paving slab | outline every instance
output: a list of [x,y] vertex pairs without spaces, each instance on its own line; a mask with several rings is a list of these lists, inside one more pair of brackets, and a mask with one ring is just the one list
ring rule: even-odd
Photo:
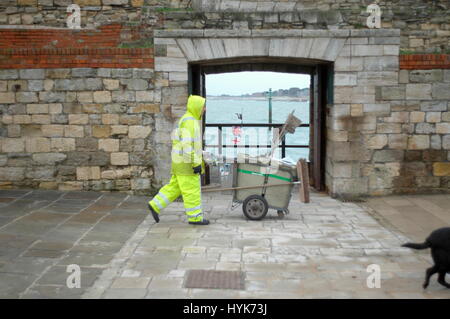
[[[368,199],[365,203],[344,203],[319,193],[311,193],[311,204],[303,204],[293,195],[289,208],[291,213],[281,218],[272,210],[263,221],[247,221],[239,208],[230,210],[231,194],[206,194],[202,198],[206,214],[212,223],[205,227],[188,225],[182,202],[174,202],[161,215],[161,223],[155,224],[146,207],[149,198],[118,193],[41,191],[33,190],[0,190],[0,298],[209,298],[272,298],[281,299],[316,298],[449,298],[450,292],[433,279],[425,292],[421,287],[425,270],[432,263],[428,251],[418,252],[403,248],[401,244],[407,241],[422,241],[434,227],[450,222],[450,198],[445,195],[408,195]],[[243,290],[183,288],[188,270],[243,271],[245,279]],[[69,275],[66,267],[73,264],[81,267],[81,288],[67,288],[66,281]],[[368,265],[380,265],[381,288],[368,288]]]

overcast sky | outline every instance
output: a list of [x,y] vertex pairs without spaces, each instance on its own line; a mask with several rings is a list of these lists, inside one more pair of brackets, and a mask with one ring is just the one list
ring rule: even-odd
[[206,76],[206,87],[207,95],[220,95],[224,94],[233,95],[240,95],[248,93],[262,92],[272,88],[272,90],[287,89],[294,87],[303,88],[309,87],[310,78],[309,75],[270,72],[237,72],[235,73],[231,73],[211,74]]

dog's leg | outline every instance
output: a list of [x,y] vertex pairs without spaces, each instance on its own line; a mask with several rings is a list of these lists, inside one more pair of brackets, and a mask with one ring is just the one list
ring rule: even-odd
[[432,266],[434,267],[431,267],[426,270],[426,274],[425,281],[423,285],[423,288],[426,289],[428,287],[430,279],[431,276],[438,272],[436,266]]
[[439,272],[438,283],[439,283],[447,288],[450,288],[450,284],[449,284],[445,281],[445,277],[446,273],[444,270],[443,272]]

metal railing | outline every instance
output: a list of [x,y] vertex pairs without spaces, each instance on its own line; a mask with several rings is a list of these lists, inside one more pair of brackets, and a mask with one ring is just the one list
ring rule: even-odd
[[[256,145],[247,144],[243,145],[231,144],[223,144],[223,128],[230,127],[236,127],[236,126],[244,128],[245,127],[273,128],[281,128],[284,124],[277,124],[255,123],[247,123],[243,124],[239,123],[206,123],[204,127],[217,127],[218,131],[218,140],[217,144],[206,144],[204,139],[203,142],[203,148],[208,147],[217,147],[219,151],[219,156],[221,156],[223,148],[266,148],[270,149],[272,145],[267,144],[267,145],[260,144]],[[280,145],[281,153],[283,159],[286,155],[286,148],[309,148],[309,145],[298,145],[286,144],[285,136],[282,137]],[[310,127],[310,124],[301,124],[300,127]]]

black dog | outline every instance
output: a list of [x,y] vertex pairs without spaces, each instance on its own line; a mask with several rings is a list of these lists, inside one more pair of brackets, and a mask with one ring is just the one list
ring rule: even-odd
[[424,249],[431,248],[431,255],[435,264],[431,267],[426,270],[426,274],[425,281],[422,288],[426,289],[429,284],[430,277],[436,273],[439,275],[438,280],[439,283],[447,288],[450,288],[450,284],[445,281],[445,277],[446,273],[450,272],[450,227],[446,227],[435,230],[431,233],[424,243],[407,243],[401,246],[416,249]]

